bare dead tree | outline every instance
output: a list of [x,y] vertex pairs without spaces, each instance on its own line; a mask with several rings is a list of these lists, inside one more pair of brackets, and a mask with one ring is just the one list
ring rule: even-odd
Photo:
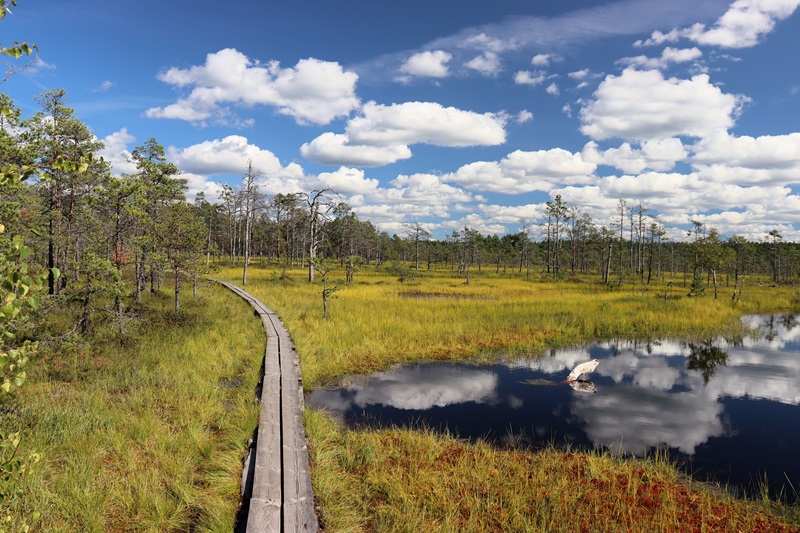
[[251,251],[251,243],[253,224],[256,213],[261,203],[261,196],[258,185],[255,180],[263,174],[259,171],[254,169],[252,160],[249,160],[247,170],[243,178],[242,190],[243,200],[243,210],[245,231],[244,238],[244,252],[243,275],[242,281],[243,285],[247,283],[247,274]]
[[308,205],[309,213],[308,249],[309,255],[308,260],[309,276],[309,282],[314,282],[315,264],[315,260],[322,238],[322,227],[329,218],[328,214],[337,204],[333,200],[332,196],[339,196],[336,192],[329,188],[325,188],[320,190],[315,190],[310,193],[300,193]]
[[419,272],[419,251],[420,241],[425,238],[430,236],[430,233],[419,221],[408,223],[403,225],[408,228],[407,233],[409,239],[414,243],[415,257],[415,270]]

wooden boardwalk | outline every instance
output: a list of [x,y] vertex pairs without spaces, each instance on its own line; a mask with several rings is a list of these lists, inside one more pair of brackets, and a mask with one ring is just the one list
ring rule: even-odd
[[252,305],[263,324],[267,335],[258,429],[255,444],[255,454],[250,456],[252,475],[252,492],[250,496],[245,532],[252,533],[311,531],[316,532],[318,528],[314,507],[303,421],[303,394],[297,354],[289,334],[275,313],[253,296],[231,283],[219,282]]

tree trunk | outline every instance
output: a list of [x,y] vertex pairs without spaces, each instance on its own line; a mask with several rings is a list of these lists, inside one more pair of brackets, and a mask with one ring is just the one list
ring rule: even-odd
[[212,224],[213,223],[209,222],[209,227],[207,236],[206,259],[206,268],[209,268],[210,264],[211,250],[211,240],[212,228]]
[[135,292],[135,300],[140,302],[143,289],[143,279],[144,259],[139,257],[135,258],[135,283],[136,287]]
[[120,337],[124,337],[124,328],[121,298],[118,294],[117,296],[116,294],[114,302],[114,309],[117,320],[119,335],[120,333]]
[[80,321],[79,320],[80,331],[82,335],[86,334],[88,330],[88,322],[90,310],[90,296],[91,292],[87,289],[84,294],[82,315]]
[[180,272],[178,267],[175,267],[175,312],[177,315],[180,311]]
[[712,269],[713,282],[714,288],[714,299],[717,300],[718,296],[718,283],[716,269]]
[[156,290],[156,270],[155,263],[151,261],[150,266],[150,292],[151,294],[155,294]]
[[53,235],[54,227],[54,222],[51,217],[49,224],[48,260],[48,294],[52,295],[56,295],[56,279],[52,270],[55,266],[55,244]]
[[250,200],[251,193],[249,191],[247,194],[245,213],[245,225],[244,248],[243,282],[245,286],[247,282],[247,274],[250,258],[252,223],[252,218]]
[[323,286],[322,296],[323,302],[323,319],[327,319],[328,309],[328,296],[327,281],[326,276],[323,275],[323,280],[322,278]]

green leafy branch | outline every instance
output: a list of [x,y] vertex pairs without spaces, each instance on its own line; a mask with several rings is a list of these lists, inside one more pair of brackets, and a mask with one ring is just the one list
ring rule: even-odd
[[3,0],[0,4],[0,20],[4,18],[8,14],[12,13],[9,5],[16,7],[18,4],[17,0]]
[[[5,235],[5,227],[0,223],[0,382],[0,401],[22,386],[27,377],[24,368],[37,349],[37,344],[29,341],[17,343],[16,332],[18,327],[26,318],[28,310],[37,309],[39,302],[36,292],[43,284],[43,276],[29,272],[25,259],[31,254],[31,249],[25,245],[21,235],[10,239]],[[18,506],[23,497],[25,480],[30,470],[40,459],[39,454],[31,453],[25,458],[19,458],[17,453],[21,439],[19,431],[0,436],[0,533],[31,530],[26,516],[18,511]],[[33,521],[38,519],[38,512],[33,512]],[[54,269],[53,276],[59,276],[59,272]]]
[[[25,245],[21,236],[7,237],[4,225],[0,223],[0,381],[0,400],[22,386],[27,376],[24,367],[36,350],[36,343],[26,341],[20,344],[16,339],[17,328],[26,318],[25,310],[36,309],[40,303],[35,293],[43,284],[43,277],[28,271],[28,266],[24,261],[31,253],[31,249]],[[29,517],[19,511],[20,503],[24,501],[25,483],[28,474],[33,466],[40,461],[40,454],[30,452],[25,459],[18,457],[21,435],[19,431],[7,434],[0,434],[0,533],[32,531],[28,519],[38,521],[40,513],[35,510]],[[34,166],[3,166],[0,170],[0,188],[15,185],[42,170]],[[34,55],[39,52],[36,44],[15,42],[13,46],[0,48],[0,54],[15,59]],[[77,161],[58,160],[51,167],[69,171],[84,172],[91,161],[79,156]],[[17,0],[0,0],[0,19],[11,13],[10,6],[17,7]],[[15,70],[12,66],[0,85],[17,73],[31,65],[38,57],[34,57],[28,63]],[[0,116],[11,117],[17,112],[6,105],[0,105]],[[51,273],[55,278],[60,274],[56,268]]]
[[[23,311],[37,309],[40,299],[34,294],[43,285],[43,276],[30,273],[24,259],[30,255],[31,249],[24,245],[22,237],[14,236],[6,245],[10,249],[0,253],[0,381],[0,392],[8,393],[22,385],[27,377],[24,368],[36,348],[35,344],[26,341],[18,346],[13,346],[18,325],[24,316]],[[5,233],[5,228],[0,224],[0,234]],[[53,268],[54,277],[61,273]]]
[[[39,174],[43,180],[49,179],[49,172],[59,171],[79,174],[84,173],[95,160],[93,154],[89,153],[79,153],[75,158],[71,158],[60,155],[47,167],[40,165],[28,165],[18,166],[8,165],[0,168],[0,187],[15,185],[25,180],[34,175]],[[0,113],[6,115],[6,109],[0,109]]]
[[23,56],[29,56],[38,51],[38,46],[34,43],[30,44],[26,42],[18,43],[20,42],[15,42],[13,46],[0,49],[0,54],[8,56],[17,59]]
[[[23,496],[25,491],[24,483],[27,475],[34,466],[40,461],[41,457],[39,453],[31,453],[24,459],[17,457],[17,453],[21,439],[19,431],[5,435],[0,435],[0,533],[13,532],[27,532],[31,530],[26,518],[16,513],[3,512]],[[35,522],[40,516],[39,511],[34,511],[31,517]]]
[[[6,76],[0,82],[2,84],[14,75],[28,67],[38,59],[38,47],[35,43],[21,42],[14,42],[14,46],[4,47],[0,48],[0,54],[14,59],[18,59],[24,56],[27,57],[34,56],[28,63],[17,69],[10,68]],[[8,14],[12,14],[10,6],[17,7],[17,0],[3,0],[0,4],[0,21]]]

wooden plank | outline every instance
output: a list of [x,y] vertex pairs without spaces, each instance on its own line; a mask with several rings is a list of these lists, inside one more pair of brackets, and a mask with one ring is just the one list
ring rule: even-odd
[[282,500],[281,429],[281,416],[279,400],[280,392],[280,372],[275,369],[269,369],[265,370],[262,388],[262,397],[259,416],[255,458],[255,473],[252,497],[268,500]]
[[264,500],[252,498],[250,501],[250,509],[248,517],[247,531],[262,532],[281,532],[281,501]]
[[298,357],[290,335],[276,314],[259,300],[233,284],[219,282],[249,303],[260,318],[267,334],[261,402],[254,463],[254,478],[246,531],[250,533],[307,531],[316,532],[318,528],[314,508],[307,449],[303,424],[303,414],[304,404]]
[[283,423],[282,430],[283,437],[284,505],[284,531],[303,531],[316,530],[316,519],[313,507],[313,496],[311,484],[307,449],[300,401],[301,397],[298,391],[298,368],[295,363],[297,355],[287,331],[281,326],[281,380],[282,384],[281,393]]
[[313,511],[313,503],[303,500],[295,502],[284,502],[283,511],[283,531],[289,532],[299,531],[314,532],[318,531],[318,526]]
[[[265,350],[264,373],[262,384],[262,400],[259,413],[259,422],[254,460],[254,478],[248,520],[248,524],[260,524],[264,522],[263,516],[271,514],[269,510],[274,506],[278,510],[277,514],[279,518],[282,499],[282,467],[280,459],[281,439],[281,416],[278,398],[280,393],[280,371],[278,355],[278,339],[268,333]],[[263,307],[262,303],[241,289],[229,283],[221,283],[249,303],[261,319],[264,326],[273,326]],[[254,506],[252,502],[263,502]]]

